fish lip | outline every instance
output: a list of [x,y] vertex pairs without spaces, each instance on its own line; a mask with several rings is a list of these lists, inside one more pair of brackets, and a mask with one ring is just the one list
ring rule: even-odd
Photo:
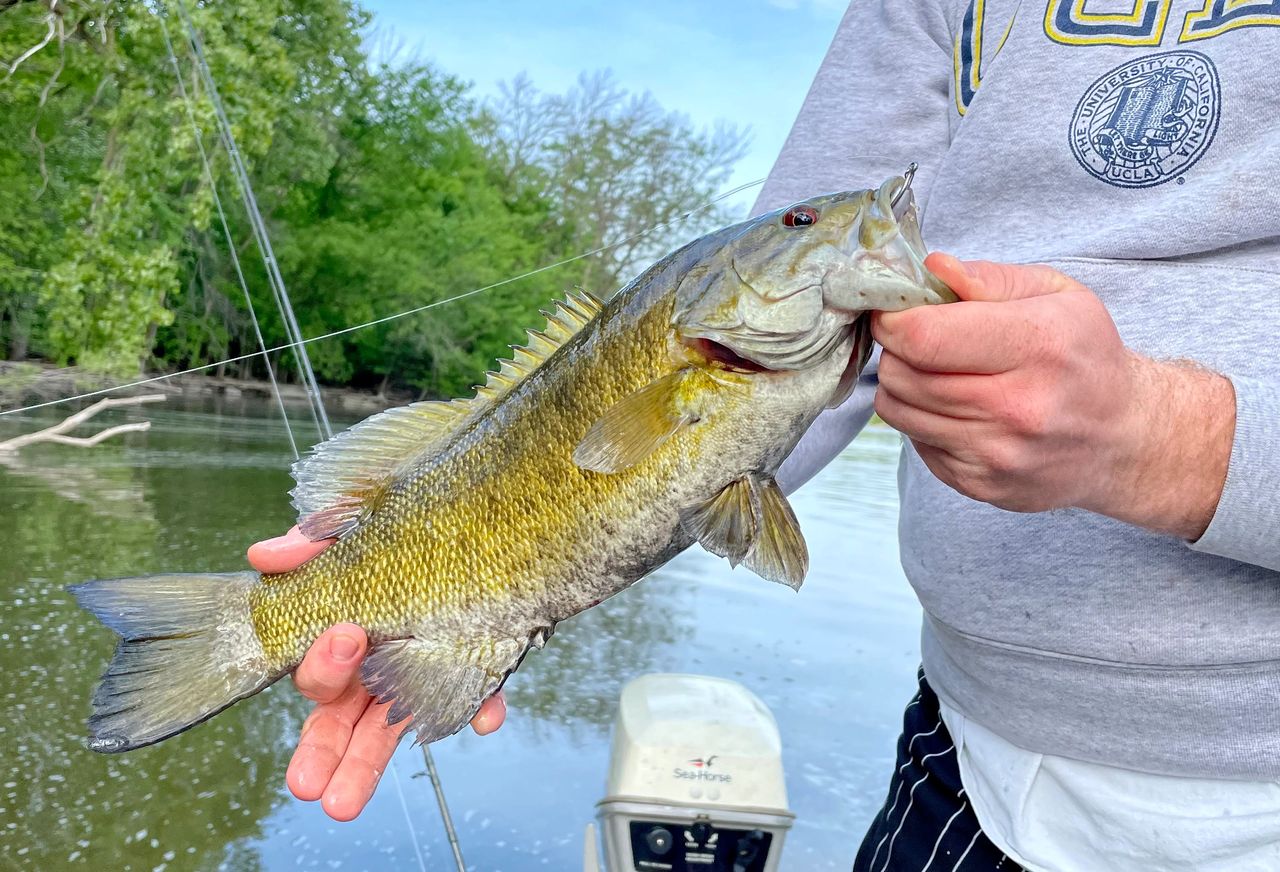
[[[858,270],[873,264],[873,269],[882,270],[906,281],[917,293],[921,290],[940,299],[925,302],[946,302],[946,298],[932,285],[937,281],[923,264],[929,252],[919,235],[919,219],[918,208],[910,181],[902,175],[890,180],[873,192],[873,198],[850,223],[846,232],[836,245],[849,267]],[[883,217],[891,217],[895,232],[890,242],[873,249],[863,247],[860,238],[867,211],[874,205],[880,205]],[[823,278],[824,299],[829,299],[831,273]],[[879,306],[870,306],[867,310],[883,308]]]

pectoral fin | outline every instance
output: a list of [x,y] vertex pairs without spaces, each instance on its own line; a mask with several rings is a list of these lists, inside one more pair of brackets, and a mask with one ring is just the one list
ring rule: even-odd
[[576,448],[572,458],[581,469],[604,473],[616,473],[637,465],[685,426],[697,420],[697,416],[682,400],[682,388],[686,372],[678,372],[661,378],[618,402],[593,424]]
[[733,482],[709,500],[684,511],[681,516],[682,524],[708,551],[728,558],[733,566],[742,562],[763,578],[799,589],[807,572],[808,564],[807,548],[793,511],[774,479],[748,475]]
[[411,716],[408,726],[417,732],[417,743],[428,743],[455,733],[468,723],[486,699],[498,690],[509,673],[515,669],[530,644],[528,640],[507,639],[466,645],[410,637],[381,643],[375,646],[362,664],[362,678],[367,690],[380,702],[393,702],[387,716],[387,724],[395,724]]

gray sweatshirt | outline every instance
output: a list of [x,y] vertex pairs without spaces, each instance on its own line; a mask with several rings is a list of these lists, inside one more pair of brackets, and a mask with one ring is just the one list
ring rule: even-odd
[[[1208,531],[1192,544],[1080,510],[1018,515],[967,499],[935,479],[907,444],[899,472],[901,559],[925,610],[922,644],[925,671],[941,697],[960,712],[1026,749],[1155,773],[1242,778],[1280,778],[1280,286],[1280,0],[1226,3],[1217,0],[856,0],[848,11],[756,206],[758,212],[829,190],[872,186],[916,160],[925,239],[931,247],[965,258],[1048,263],[1099,293],[1131,349],[1151,357],[1192,359],[1227,376],[1235,386],[1238,420],[1225,490]],[[839,451],[870,417],[875,380],[873,364],[848,403],[820,419],[782,469],[784,486],[797,487]]]

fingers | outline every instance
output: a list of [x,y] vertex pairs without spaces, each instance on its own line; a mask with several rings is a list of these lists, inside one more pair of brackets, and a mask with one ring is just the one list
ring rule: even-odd
[[[321,793],[322,807],[329,816],[340,821],[351,821],[361,812],[372,796],[401,738],[409,725],[406,720],[390,726],[385,721],[391,704],[371,704],[363,712],[352,731],[336,768],[327,769],[327,785]],[[484,702],[472,722],[473,729],[481,736],[499,729],[505,717],[506,709],[503,695],[497,694]],[[325,756],[323,762],[328,765],[334,758]],[[317,774],[322,770],[317,765]]]
[[939,306],[918,307],[897,313],[874,313],[872,321],[873,336],[886,349],[917,369],[933,372],[957,372],[985,374],[1003,373],[1055,350],[1050,327],[1058,310],[1067,304],[1062,298],[1045,299],[1063,292],[1085,290],[1076,281],[1046,266],[1019,266],[978,261],[962,262],[948,255],[935,253],[926,261],[931,270],[954,289],[961,298],[961,303]]
[[337,540],[331,539],[312,541],[306,538],[295,525],[285,535],[258,542],[250,546],[247,553],[248,559],[252,567],[261,573],[268,574],[281,573],[291,571],[321,553]]
[[976,410],[982,408],[982,402],[991,389],[992,376],[961,373],[941,373],[919,370],[888,350],[881,355],[878,371],[878,378],[881,389],[896,397],[910,398],[910,404],[918,408],[955,418],[969,420],[977,418]]
[[1045,265],[1015,265],[976,260],[962,261],[948,254],[935,252],[926,257],[925,266],[936,276],[949,286],[964,301],[1000,302],[1083,288],[1077,282],[1064,274]]
[[1002,303],[964,302],[940,306],[919,307],[896,313],[873,312],[872,334],[883,348],[922,371],[980,374],[1003,373],[1059,353],[1062,337],[1054,331],[1054,319],[1061,303],[1045,304],[1029,299]]
[[359,668],[367,647],[367,636],[359,626],[347,623],[335,625],[324,633],[314,642],[294,674],[295,683],[302,694],[316,703],[334,702],[352,687],[360,687]]
[[476,734],[482,736],[490,734],[500,728],[505,720],[506,714],[506,706],[504,696],[499,692],[485,701],[471,721],[471,725]]
[[354,729],[368,708],[371,698],[360,684],[353,684],[341,696],[329,703],[318,705],[304,723],[297,747],[291,759],[286,775],[286,783],[293,794],[300,800],[315,801],[322,797],[347,750]]
[[911,405],[891,393],[882,386],[876,392],[875,411],[890,426],[918,442],[935,447],[952,446],[959,435],[972,433],[974,428],[972,423],[921,409]]
[[328,815],[338,821],[350,821],[359,815],[373,794],[407,725],[405,721],[387,726],[386,717],[391,703],[369,705],[356,724],[341,760],[325,788],[321,799],[323,808]]

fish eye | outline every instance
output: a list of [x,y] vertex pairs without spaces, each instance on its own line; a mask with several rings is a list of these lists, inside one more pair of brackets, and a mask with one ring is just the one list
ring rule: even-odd
[[818,212],[812,207],[805,205],[798,205],[787,210],[782,217],[782,224],[787,227],[802,227],[814,225],[818,220]]

